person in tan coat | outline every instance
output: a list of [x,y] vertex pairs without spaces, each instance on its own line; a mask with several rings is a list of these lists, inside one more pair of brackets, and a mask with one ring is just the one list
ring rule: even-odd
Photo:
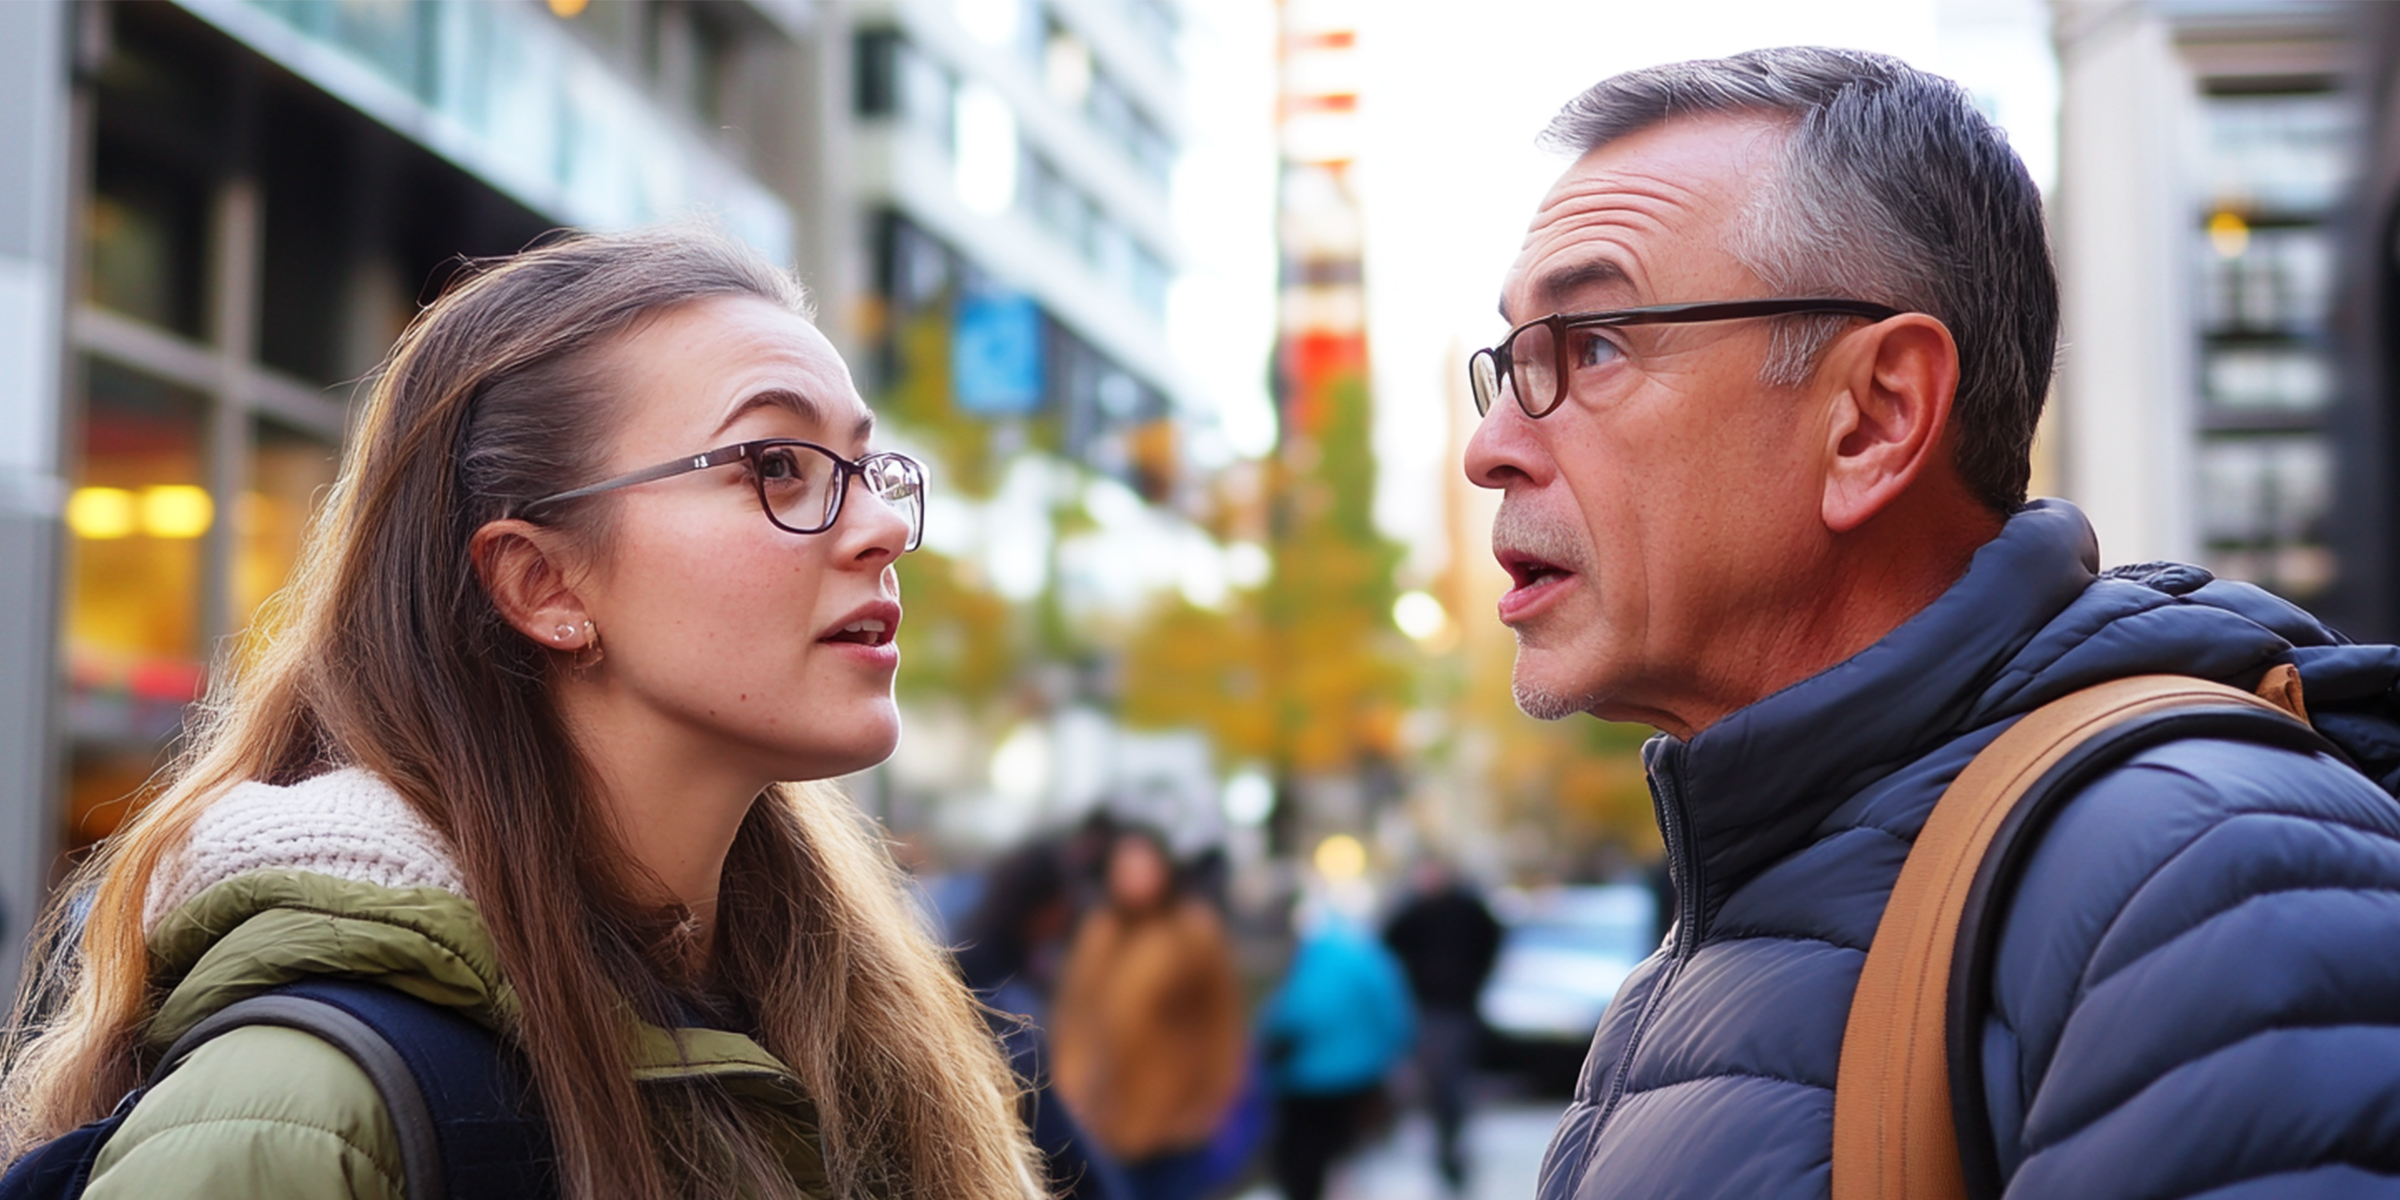
[[1206,1184],[1201,1170],[1205,1147],[1237,1097],[1246,1060],[1245,1023],[1231,952],[1221,921],[1207,902],[1181,892],[1173,865],[1156,836],[1139,831],[1120,834],[1107,861],[1105,899],[1085,917],[1074,938],[1053,1009],[1053,1085],[1093,1137],[1122,1162],[1137,1200],[1191,1200]]

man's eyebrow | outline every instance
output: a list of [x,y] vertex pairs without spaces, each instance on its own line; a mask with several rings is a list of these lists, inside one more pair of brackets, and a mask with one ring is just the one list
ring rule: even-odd
[[[791,412],[804,421],[823,429],[826,422],[825,411],[816,401],[797,392],[782,388],[766,388],[747,397],[720,424],[717,434],[721,434],[746,415],[760,408],[779,407]],[[861,416],[853,427],[853,439],[863,442],[870,436],[875,424],[875,416],[870,412]]]
[[1605,284],[1630,287],[1632,281],[1623,267],[1612,259],[1596,258],[1554,269],[1537,279],[1533,290],[1535,296],[1541,298],[1553,311],[1557,308],[1559,299],[1588,287]]

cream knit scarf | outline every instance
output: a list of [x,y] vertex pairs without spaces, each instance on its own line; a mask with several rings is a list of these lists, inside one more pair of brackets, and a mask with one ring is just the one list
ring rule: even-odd
[[166,915],[215,884],[248,872],[273,869],[298,870],[394,888],[437,888],[463,895],[467,893],[446,840],[381,779],[364,770],[349,767],[284,787],[252,782],[235,786],[207,805],[183,845],[163,858],[145,897],[144,929],[151,932]]

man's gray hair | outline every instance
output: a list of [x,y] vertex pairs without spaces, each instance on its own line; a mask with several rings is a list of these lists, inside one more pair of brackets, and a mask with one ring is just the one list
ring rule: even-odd
[[[1961,374],[1953,409],[1959,469],[1972,494],[2003,515],[2025,502],[2033,437],[2054,366],[2059,319],[2058,287],[2047,244],[2039,191],[2004,137],[1957,84],[1882,54],[1815,47],[1788,47],[1642,69],[1606,79],[1565,105],[1542,136],[1545,145],[1579,154],[1671,119],[1701,114],[1750,112],[1790,121],[1775,174],[1759,184],[1727,248],[1780,296],[1848,296],[1933,315],[1948,327],[1958,347]],[[1804,381],[1818,353],[1846,324],[1820,317],[1787,318],[1778,329],[1766,373],[1769,382],[1788,385]]]

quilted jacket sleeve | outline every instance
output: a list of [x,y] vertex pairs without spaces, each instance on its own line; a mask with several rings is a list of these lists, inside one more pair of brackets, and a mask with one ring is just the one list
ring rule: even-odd
[[2333,760],[2244,744],[2194,740],[2146,752],[2069,803],[2037,851],[2006,918],[1983,1043],[1984,1080],[2009,1197],[2114,1197],[2124,1199],[2400,1195],[2400,804]]
[[374,1086],[361,1069],[338,1049],[301,1031],[261,1026],[234,1030],[206,1044],[141,1101],[100,1155],[86,1196],[91,1200],[178,1200],[182,1198],[248,1197],[258,1200],[403,1200],[397,1137]]

